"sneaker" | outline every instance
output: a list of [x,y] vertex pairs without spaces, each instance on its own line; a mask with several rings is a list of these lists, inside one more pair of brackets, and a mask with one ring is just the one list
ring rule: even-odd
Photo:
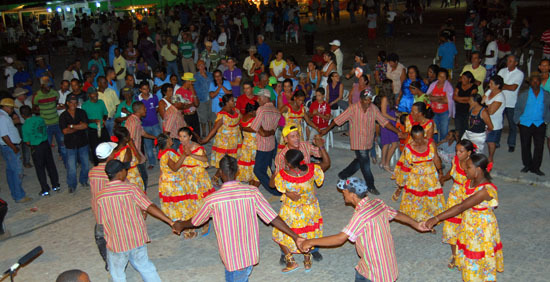
[[53,187],[52,190],[58,192],[60,191],[60,187],[58,185],[57,187]]
[[375,195],[380,195],[380,192],[375,188],[368,188],[368,193]]
[[322,260],[323,258],[323,257],[319,251],[315,251],[317,252],[312,252],[312,256],[314,261],[318,262]]
[[32,201],[32,198],[28,197],[25,197],[21,199],[16,201],[16,203],[23,203],[27,202]]
[[40,192],[39,195],[43,197],[48,196],[50,196],[50,192],[48,191],[44,191],[46,192]]

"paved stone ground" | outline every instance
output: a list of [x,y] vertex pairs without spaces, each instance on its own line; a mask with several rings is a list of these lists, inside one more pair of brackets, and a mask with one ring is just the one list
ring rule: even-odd
[[[0,163],[0,197],[8,201],[10,209],[5,223],[12,237],[0,241],[0,269],[6,269],[19,258],[34,247],[40,245],[44,248],[44,253],[18,273],[16,281],[53,281],[58,274],[65,270],[77,268],[88,272],[93,281],[109,281],[95,244],[93,234],[94,218],[89,208],[90,196],[88,189],[79,188],[75,194],[68,194],[66,188],[48,198],[38,198],[39,188],[34,169],[25,169],[24,188],[34,199],[31,203],[16,204],[11,200],[4,175],[5,163],[2,159]],[[507,153],[504,134],[502,140],[503,147],[497,151],[494,182],[499,188],[500,207],[496,211],[504,246],[505,272],[498,275],[499,281],[548,281],[550,271],[546,266],[550,260],[548,250],[550,229],[547,218],[550,213],[548,184],[549,177],[536,177],[532,174],[520,174],[521,162],[519,143],[515,153]],[[218,254],[214,232],[207,237],[188,240],[173,235],[167,226],[150,216],[147,220],[149,233],[152,241],[148,246],[150,256],[164,281],[223,281],[224,269]],[[422,234],[398,223],[391,223],[400,274],[399,281],[461,281],[460,273],[446,269],[446,264],[450,254],[449,247],[441,243],[441,227],[437,227],[438,234]],[[272,227],[260,225],[260,263],[252,272],[251,281],[279,280],[284,281],[352,281],[357,257],[354,246],[348,242],[339,248],[321,250],[325,258],[322,262],[313,264],[313,271],[307,274],[300,270],[290,274],[280,274],[279,249],[271,239]],[[335,189],[338,172],[351,161],[353,156],[349,149],[348,140],[335,133],[335,148],[330,151],[333,163],[326,175],[326,180],[318,195],[325,222],[324,231],[326,235],[338,233],[347,223],[354,210],[350,207],[344,206],[341,194]],[[435,52],[435,31],[447,15],[458,17],[457,26],[463,24],[456,9],[447,9],[442,13],[435,9],[424,16],[426,22],[420,30],[415,26],[398,26],[398,39],[407,44],[398,44],[394,47],[406,65],[418,64],[423,72]],[[382,39],[369,46],[360,31],[365,27],[358,24],[347,28],[345,16],[340,27],[322,27],[323,35],[318,36],[317,42],[322,45],[334,38],[342,39],[344,54],[351,54],[357,48],[364,48],[372,65]],[[378,188],[382,193],[379,197],[395,208],[399,205],[390,201],[394,186],[389,174],[376,166],[372,168]],[[148,194],[155,203],[159,204],[157,182],[159,172],[155,170],[150,173]],[[546,150],[541,170],[550,175],[550,162]],[[139,274],[129,266],[127,272],[129,281],[140,281]],[[65,183],[65,170],[58,165],[61,181]],[[284,46],[273,44],[287,51],[303,46]],[[462,42],[456,42],[461,63],[463,54],[460,49]],[[61,70],[64,63],[61,58],[55,62]],[[346,65],[351,65],[352,56],[346,56]],[[275,210],[279,209],[281,203],[272,203]],[[450,187],[449,182],[444,189],[447,194]],[[534,17],[538,11],[533,10],[529,13]],[[300,63],[304,65],[306,58],[302,56]],[[302,258],[297,257],[297,261],[301,263]],[[38,208],[34,213],[30,208]]]

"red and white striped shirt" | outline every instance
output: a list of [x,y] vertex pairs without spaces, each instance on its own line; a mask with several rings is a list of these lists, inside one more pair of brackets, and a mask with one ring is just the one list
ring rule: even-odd
[[142,191],[132,183],[115,180],[107,183],[97,196],[98,212],[98,223],[103,224],[107,243],[107,248],[115,253],[128,251],[144,245],[150,241],[147,231],[147,227],[141,211],[147,209],[152,203]]
[[[305,164],[311,163],[311,156],[318,158],[320,158],[320,148],[308,142],[301,141],[298,149],[301,151],[304,156],[304,160]],[[287,145],[277,153],[275,160],[276,171],[280,171],[280,170],[285,168],[285,154],[290,149]]]
[[374,104],[370,103],[370,105],[365,112],[361,106],[361,103],[355,103],[333,120],[339,126],[343,124],[348,120],[350,124],[349,136],[350,138],[350,146],[351,150],[367,150],[372,148],[375,131],[375,124],[376,120],[382,127],[385,127],[388,121]]
[[178,132],[180,128],[187,126],[183,116],[179,110],[172,104],[163,98],[167,106],[162,124],[163,132],[167,132],[171,138],[178,138]]
[[[257,132],[262,126],[265,131],[275,130],[277,128],[279,120],[281,115],[277,108],[271,103],[267,103],[257,109],[256,117],[252,123],[250,128]],[[272,151],[275,147],[275,136],[264,137],[259,134],[256,134],[257,144],[257,150],[260,151],[267,152]]]
[[544,31],[541,37],[541,41],[544,42],[543,51],[544,54],[550,54],[550,29],[546,29],[548,30]]
[[136,148],[141,155],[142,156],[142,160],[145,161],[145,158],[143,152],[141,152],[141,148],[142,136],[143,136],[145,132],[142,126],[140,118],[138,117],[134,114],[132,114],[126,121],[125,126],[129,132],[130,133],[130,137],[133,141]]
[[396,210],[388,206],[380,199],[370,199],[366,197],[356,206],[354,214],[348,224],[342,231],[349,236],[348,240],[355,243],[357,253],[360,258],[356,269],[361,275],[370,280],[380,282],[394,282],[398,277],[398,272],[393,239],[390,228],[389,223],[397,214]]
[[272,208],[264,197],[259,191],[257,187],[243,184],[237,181],[231,181],[223,184],[220,189],[206,198],[204,204],[192,220],[192,224],[196,226],[202,225],[212,216],[217,239],[221,259],[228,271],[233,271],[242,269],[259,263],[259,237],[258,216],[267,224],[276,218],[277,214]]
[[99,163],[98,166],[93,167],[89,172],[89,179],[91,190],[90,188],[91,196],[91,206],[96,222],[98,222],[97,207],[97,196],[99,193],[105,186],[108,181],[108,177],[106,173],[105,174],[105,169],[106,163]]

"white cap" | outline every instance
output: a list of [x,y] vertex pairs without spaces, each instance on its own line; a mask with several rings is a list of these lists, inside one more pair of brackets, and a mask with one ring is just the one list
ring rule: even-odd
[[96,148],[96,154],[97,158],[101,159],[105,159],[109,157],[113,151],[117,146],[117,143],[111,142],[102,142],[104,143],[100,143]]
[[334,40],[328,44],[331,45],[332,45],[340,47],[341,45],[340,41],[338,40]]
[[3,58],[5,59],[5,60],[7,64],[12,64],[13,62],[13,58],[8,56]]

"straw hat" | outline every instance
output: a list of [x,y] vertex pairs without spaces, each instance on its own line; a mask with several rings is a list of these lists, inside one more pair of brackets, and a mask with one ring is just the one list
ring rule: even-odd
[[190,72],[186,72],[181,78],[182,80],[187,81],[195,81],[194,74]]

